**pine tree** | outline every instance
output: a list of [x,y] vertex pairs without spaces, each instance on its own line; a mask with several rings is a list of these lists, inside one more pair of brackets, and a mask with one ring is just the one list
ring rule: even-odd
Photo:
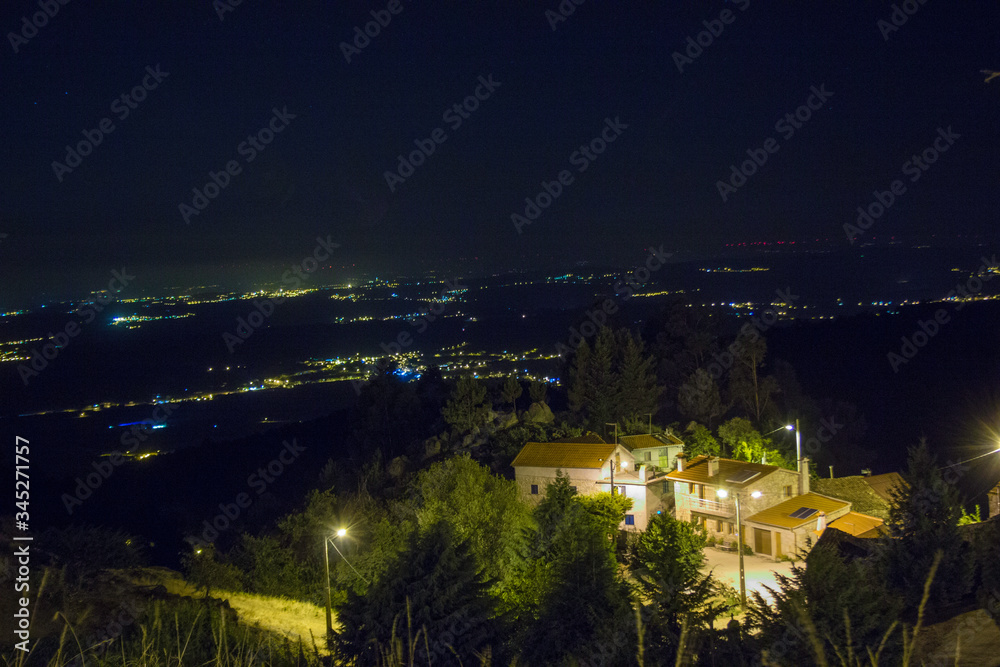
[[641,339],[637,340],[630,332],[623,330],[620,334],[618,344],[621,358],[618,369],[615,395],[617,402],[615,418],[621,421],[634,422],[656,410],[657,402],[662,390],[656,383],[653,357],[645,355],[644,346]]
[[942,558],[930,591],[931,608],[959,600],[970,590],[972,573],[968,545],[961,539],[957,524],[961,515],[961,504],[958,490],[945,480],[924,439],[917,446],[910,449],[907,471],[902,474],[904,486],[890,488],[891,504],[888,524],[889,534],[881,543],[880,558],[890,585],[901,592],[908,608],[912,610],[919,603],[924,584],[937,551],[942,551]]
[[503,403],[510,406],[514,409],[518,398],[523,394],[523,389],[519,381],[514,376],[508,376],[504,382],[501,392],[501,398]]
[[487,392],[485,387],[474,379],[464,377],[459,379],[451,396],[441,412],[447,424],[460,432],[469,432],[476,428],[483,426],[489,420],[490,408],[487,402]]
[[529,386],[529,396],[532,402],[542,404],[546,402],[547,387],[544,383],[533,380]]
[[[495,613],[495,602],[488,592],[490,584],[480,573],[479,568],[466,543],[457,540],[447,522],[439,521],[412,537],[407,548],[383,577],[373,583],[364,596],[349,591],[346,603],[337,611],[340,627],[334,638],[335,651],[343,659],[364,665],[381,664],[383,656],[389,651],[401,664],[449,664],[457,658],[465,664],[475,664],[477,654],[502,642],[501,624]],[[409,640],[419,634],[419,640],[411,645]]]
[[590,663],[596,654],[612,654],[607,664],[625,664],[629,652],[635,649],[634,624],[627,584],[621,579],[603,521],[591,514],[576,499],[566,477],[561,476],[547,488],[546,497],[536,510],[539,526],[540,568],[536,568],[535,583],[542,590],[534,621],[522,637],[520,663],[533,665],[564,664],[566,660]]
[[702,551],[706,541],[705,535],[697,531],[693,525],[682,522],[666,514],[659,514],[650,520],[646,530],[630,549],[629,560],[642,599],[647,601],[646,644],[648,652],[675,655],[679,644],[682,627],[686,622],[688,635],[687,645],[695,649],[702,639],[709,631],[712,621],[719,611],[708,602],[715,593],[715,588],[711,575],[702,574],[705,557]]

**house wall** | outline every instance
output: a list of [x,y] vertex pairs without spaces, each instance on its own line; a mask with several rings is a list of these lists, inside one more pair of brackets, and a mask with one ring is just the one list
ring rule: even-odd
[[[770,531],[770,557],[776,560],[782,555],[797,557],[808,552],[818,539],[816,532],[817,521],[815,515],[812,521],[805,525],[794,530],[750,522],[746,522],[745,543],[755,550],[754,528]],[[850,512],[850,506],[827,514],[826,525]],[[780,554],[777,550],[778,539],[777,534],[780,534]]]
[[[531,502],[539,503],[545,494],[546,486],[556,480],[556,470],[551,468],[533,467],[524,467],[520,466],[515,469],[515,480],[523,496]],[[576,487],[577,493],[585,495],[596,493],[599,489],[596,481],[601,477],[602,471],[597,469],[586,469],[566,468],[561,471],[569,477],[570,484]],[[531,485],[538,485],[538,494],[531,494]],[[607,466],[604,467],[610,472]]]
[[[785,494],[786,487],[791,487],[791,496],[798,495],[798,480],[799,476],[796,472],[784,469],[778,469],[759,479],[753,481],[745,490],[741,491],[741,512],[744,518],[784,501],[790,496]],[[685,482],[674,482],[675,508],[675,517],[683,521],[691,521],[696,514],[713,517],[718,517],[735,522],[735,506],[731,496],[721,503],[716,495],[717,486],[704,485],[704,500],[719,503],[715,505],[699,500],[699,485],[694,485],[694,490],[690,492],[690,485]],[[750,496],[751,491],[760,491],[762,497],[755,499]],[[713,507],[722,511],[712,511]]]
[[[684,450],[682,445],[664,445],[659,447],[637,448],[632,451],[635,458],[636,463],[654,466],[659,470],[664,471],[670,471],[676,467],[676,458],[677,454]],[[649,460],[646,459],[646,454],[649,454]]]
[[987,516],[992,517],[1000,515],[1000,483],[998,486],[993,488],[988,494],[988,509]]

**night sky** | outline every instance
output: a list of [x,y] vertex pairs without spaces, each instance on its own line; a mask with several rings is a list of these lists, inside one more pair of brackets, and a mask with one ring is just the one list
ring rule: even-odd
[[[697,252],[723,252],[728,244],[755,241],[817,241],[848,248],[843,225],[898,178],[907,188],[863,238],[904,235],[962,242],[996,238],[1000,77],[988,84],[980,70],[1000,69],[996,2],[909,1],[907,22],[890,32],[891,3],[782,3],[779,9],[757,0],[707,3],[561,3],[574,13],[553,24],[557,1],[537,3],[315,2],[277,3],[247,0],[223,12],[226,3],[67,2],[44,26],[10,42],[40,5],[19,0],[5,3],[0,22],[5,35],[0,67],[5,156],[1,162],[0,299],[11,302],[102,290],[112,269],[129,268],[143,288],[228,282],[238,277],[276,281],[286,265],[311,253],[318,235],[340,244],[334,265],[343,276],[424,270],[549,268],[562,262],[639,263],[650,245]],[[772,137],[778,150],[724,202],[716,184]],[[440,127],[446,139],[392,192],[384,174]],[[517,230],[511,218],[565,169],[573,179],[532,224]],[[232,160],[240,171],[188,224],[178,209]],[[950,127],[959,138],[913,183],[902,166]],[[71,172],[52,168],[106,117],[115,128]],[[832,93],[790,137],[775,124],[807,102],[814,87]],[[571,155],[604,131],[609,118],[619,134],[581,173]],[[458,127],[443,114],[477,91],[481,78],[498,83]],[[275,110],[292,115],[251,162],[245,142],[271,123]],[[374,17],[392,20],[346,61],[343,48]],[[722,31],[678,72],[676,58],[701,31]],[[119,99],[145,80],[151,89],[131,110]]]

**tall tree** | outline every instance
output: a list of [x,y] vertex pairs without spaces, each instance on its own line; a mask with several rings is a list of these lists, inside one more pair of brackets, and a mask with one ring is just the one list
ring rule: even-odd
[[724,414],[725,409],[721,401],[719,388],[716,382],[705,369],[700,368],[691,374],[681,387],[678,393],[678,409],[681,415],[686,418],[705,423],[710,427]]
[[709,429],[703,425],[693,421],[687,425],[685,431],[686,435],[684,441],[684,451],[687,457],[691,458],[695,456],[702,455],[718,456],[720,453],[720,446],[718,440],[714,437]]
[[730,374],[729,390],[732,401],[743,410],[744,414],[756,424],[760,424],[769,411],[774,409],[773,399],[779,388],[776,380],[770,376],[764,376],[763,367],[767,352],[767,342],[752,326],[741,329],[732,347],[733,364]]
[[462,377],[458,379],[456,386],[445,406],[441,410],[442,415],[448,425],[460,432],[469,432],[484,425],[489,420],[490,408],[487,399],[487,392],[485,387],[475,379]]
[[621,356],[617,371],[615,395],[617,399],[614,419],[625,422],[645,421],[646,414],[655,412],[662,389],[657,385],[653,357],[646,355],[642,341],[626,330],[619,331],[617,350]]
[[794,469],[779,451],[771,447],[771,441],[760,434],[747,419],[736,417],[718,426],[718,434],[728,451],[728,455],[734,459],[757,463],[764,463]]
[[495,476],[486,468],[465,455],[451,457],[419,473],[414,484],[417,516],[421,525],[429,525],[439,521],[446,521],[453,527],[458,538],[467,542],[473,555],[482,566],[484,572],[494,583],[494,593],[503,598],[512,587],[511,580],[523,552],[524,532],[533,525],[529,506],[521,500],[518,487],[514,481]]
[[509,405],[514,409],[518,398],[522,395],[523,389],[517,378],[509,375],[505,380],[501,392],[501,399],[505,405]]
[[[769,589],[771,600],[765,599],[759,591],[752,591],[753,604],[749,605],[748,614],[751,624],[760,628],[759,639],[767,658],[765,663],[790,667],[809,664],[820,664],[816,654],[820,650],[828,659],[827,664],[843,664],[844,651],[849,645],[856,656],[866,656],[868,649],[876,653],[899,614],[902,602],[885,587],[885,583],[874,569],[872,563],[864,559],[848,560],[838,552],[836,545],[820,543],[809,553],[805,564],[793,564],[791,576],[777,575],[778,588]],[[898,629],[889,635],[877,665],[899,664],[901,633]],[[811,641],[806,621],[813,627],[815,641]],[[834,662],[834,657],[839,652],[841,660]]]
[[[335,652],[344,660],[358,664],[383,664],[387,653],[399,661],[390,664],[445,664],[457,658],[466,664],[475,664],[477,654],[501,642],[501,625],[497,617],[495,599],[489,594],[490,582],[481,575],[479,566],[467,543],[456,537],[452,528],[444,521],[438,521],[412,536],[407,547],[386,574],[372,584],[365,595],[349,592],[346,601],[338,611],[339,628],[334,637]],[[419,634],[419,639],[411,644],[409,639]]]
[[524,664],[564,664],[568,661],[589,662],[595,654],[606,653],[609,647],[614,647],[609,664],[625,664],[634,639],[621,641],[635,632],[627,584],[621,578],[607,534],[605,522],[591,514],[577,500],[565,477],[548,486],[545,498],[536,511],[540,532],[544,533],[542,559],[544,575],[537,580],[542,591],[534,618],[521,640],[521,658]]
[[902,474],[904,486],[890,488],[891,504],[888,523],[889,535],[881,541],[880,557],[888,584],[901,592],[908,608],[913,609],[918,604],[936,552],[942,552],[942,558],[930,591],[931,608],[959,600],[970,590],[972,574],[969,547],[959,534],[958,523],[962,511],[958,489],[946,481],[924,439],[910,450],[907,471]]
[[682,522],[667,514],[654,515],[629,552],[629,562],[641,596],[647,603],[646,636],[646,651],[653,655],[661,655],[674,656],[678,651],[682,626],[686,625],[688,634],[687,645],[697,652],[699,644],[710,634],[711,625],[719,610],[710,603],[716,587],[710,575],[700,572],[706,560],[703,551],[707,538],[691,524]]
[[532,381],[529,386],[529,396],[532,402],[541,404],[546,402],[547,387],[545,383],[536,381]]
[[365,456],[379,449],[388,459],[401,454],[419,432],[414,426],[419,412],[419,404],[412,386],[406,383],[396,374],[399,364],[389,359],[382,359],[377,363],[366,384],[362,387],[352,416],[353,438]]

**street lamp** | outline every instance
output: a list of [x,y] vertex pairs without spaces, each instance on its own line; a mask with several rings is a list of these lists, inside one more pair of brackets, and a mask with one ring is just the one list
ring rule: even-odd
[[799,425],[799,421],[797,417],[794,424],[785,425],[763,435],[765,437],[781,430],[795,430],[796,446],[796,451],[797,471],[801,474],[801,441]]
[[[746,593],[745,578],[744,555],[744,539],[741,512],[740,495],[738,491],[733,493],[735,505],[738,541],[739,567],[739,574],[741,605],[745,611],[746,606]],[[721,488],[716,491],[717,498],[726,499],[730,493],[725,489]],[[762,495],[760,491],[753,491],[750,496],[755,499],[760,498]]]
[[341,538],[347,535],[347,531],[345,528],[341,528],[336,531],[335,536],[324,536],[324,555],[326,586],[326,615],[327,635],[328,639],[332,638],[333,633],[332,622],[332,606],[330,580],[328,545],[332,545],[333,547],[344,561],[366,584],[371,584],[368,580],[360,574],[341,552],[334,541],[335,538]]

